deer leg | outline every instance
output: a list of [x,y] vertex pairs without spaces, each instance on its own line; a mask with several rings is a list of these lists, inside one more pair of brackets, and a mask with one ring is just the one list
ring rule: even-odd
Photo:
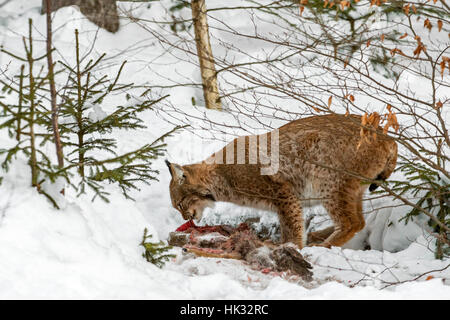
[[309,233],[307,237],[307,244],[310,245],[317,244],[322,242],[330,236],[334,231],[334,226],[332,226],[327,228]]

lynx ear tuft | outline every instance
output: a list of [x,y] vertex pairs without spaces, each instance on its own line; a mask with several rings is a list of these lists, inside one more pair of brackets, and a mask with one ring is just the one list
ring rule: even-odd
[[165,158],[165,162],[167,166],[169,168],[170,174],[171,172],[171,163],[166,159]]

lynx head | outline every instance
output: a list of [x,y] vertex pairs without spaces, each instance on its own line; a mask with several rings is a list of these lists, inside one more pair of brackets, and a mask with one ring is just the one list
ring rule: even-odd
[[179,211],[184,219],[187,220],[196,219],[197,221],[201,219],[204,208],[213,206],[215,199],[211,192],[199,177],[199,172],[197,172],[190,166],[181,166],[177,164],[173,164],[166,160],[166,163],[172,177],[170,184],[170,194],[173,207]]

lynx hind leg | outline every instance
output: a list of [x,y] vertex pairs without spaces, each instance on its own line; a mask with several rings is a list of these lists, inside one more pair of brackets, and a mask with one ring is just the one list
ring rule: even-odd
[[[334,223],[334,227],[332,232],[323,242],[317,245],[326,247],[337,246],[341,246],[351,239],[355,234],[364,228],[365,222],[362,212],[362,196],[363,194],[359,181],[353,181],[334,194],[330,199],[324,202],[324,207],[328,212]],[[327,231],[331,231],[330,227]]]
[[278,214],[280,222],[281,234],[281,239],[282,243],[291,242],[297,245],[300,249],[304,247],[305,243],[304,234],[304,223],[301,202],[292,192],[288,191],[284,191],[280,201],[279,199],[276,204],[278,208]]

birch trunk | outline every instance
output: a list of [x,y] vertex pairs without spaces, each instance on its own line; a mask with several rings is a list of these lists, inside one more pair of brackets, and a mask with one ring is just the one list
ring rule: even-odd
[[195,38],[201,73],[204,97],[207,108],[220,110],[222,109],[220,101],[214,59],[211,48],[207,21],[205,0],[192,0],[191,3],[192,14],[194,26]]

